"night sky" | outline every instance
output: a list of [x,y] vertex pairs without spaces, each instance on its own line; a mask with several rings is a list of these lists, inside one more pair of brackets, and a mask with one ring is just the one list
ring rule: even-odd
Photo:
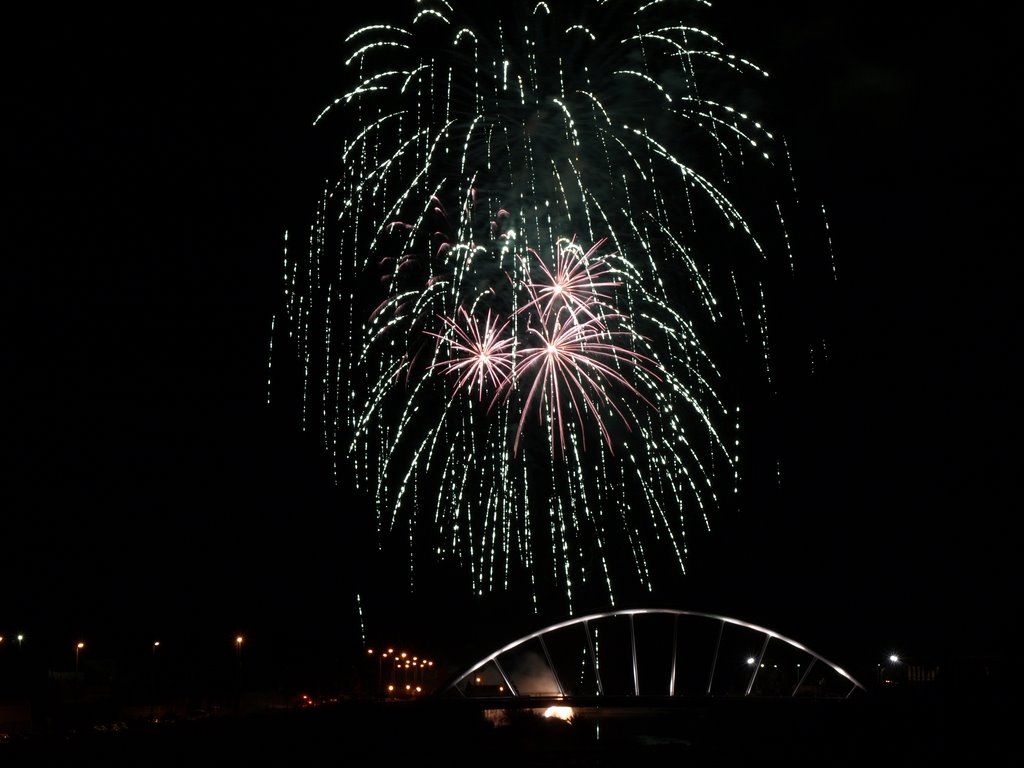
[[[531,614],[503,616],[503,598],[471,598],[455,580],[406,589],[404,567],[374,553],[366,536],[373,523],[345,488],[336,488],[315,440],[302,436],[294,403],[267,403],[270,323],[281,294],[282,234],[308,226],[329,153],[310,123],[343,84],[342,39],[356,22],[340,4],[295,3],[237,14],[186,4],[136,17],[104,8],[25,12],[5,20],[3,38],[3,406],[0,469],[0,635],[24,631],[60,644],[80,636],[113,646],[160,636],[272,637],[295,648],[386,641],[435,647],[475,642],[480,655],[543,624]],[[800,193],[827,207],[839,283],[829,313],[829,358],[818,375],[784,394],[784,432],[749,436],[756,443],[780,442],[783,488],[721,515],[712,534],[698,538],[680,593],[663,606],[727,614],[777,629],[834,660],[850,664],[894,650],[923,657],[1006,654],[1021,609],[1012,602],[1019,494],[1018,261],[1014,219],[1020,149],[1009,142],[1017,81],[1008,12],[907,4],[718,1],[706,26],[773,75],[762,91],[764,121],[787,140]]]

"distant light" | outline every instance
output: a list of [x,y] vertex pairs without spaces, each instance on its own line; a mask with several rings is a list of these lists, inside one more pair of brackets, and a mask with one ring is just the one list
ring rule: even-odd
[[754,665],[756,660],[752,657],[748,657],[747,662],[745,662],[749,665]]
[[80,650],[84,648],[85,646],[84,642],[78,642],[76,646],[76,648]]
[[562,706],[549,706],[543,714],[543,718],[556,718],[567,722],[571,721],[574,715],[572,707]]
[[889,661],[895,663],[899,662],[899,656],[895,654],[891,654],[889,657]]

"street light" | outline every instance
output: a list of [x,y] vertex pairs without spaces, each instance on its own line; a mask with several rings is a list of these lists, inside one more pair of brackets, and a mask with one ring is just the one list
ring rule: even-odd
[[891,652],[886,658],[886,664],[879,663],[877,666],[878,684],[889,685],[897,684],[904,675],[906,671],[903,665],[903,660],[896,652]]
[[235,639],[236,654],[237,660],[235,688],[235,705],[236,711],[240,709],[241,705],[241,691],[243,686],[242,675],[242,661],[241,652],[244,639],[242,635],[237,635]]
[[157,649],[162,645],[158,639],[152,643],[152,662],[151,666],[152,682],[152,691],[150,711],[150,721],[156,722],[156,705],[158,698],[158,676],[156,658]]
[[394,653],[393,649],[387,649],[389,650],[382,653],[378,656],[378,683],[377,690],[379,696],[383,693],[383,661]]
[[75,649],[75,671],[77,675],[79,668],[79,656],[80,652],[85,646],[84,642],[81,641],[76,644]]

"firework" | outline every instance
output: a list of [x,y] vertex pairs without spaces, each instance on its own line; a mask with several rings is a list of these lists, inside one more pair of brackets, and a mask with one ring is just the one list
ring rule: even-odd
[[652,376],[648,369],[642,369],[643,363],[654,362],[628,347],[614,342],[614,336],[632,337],[628,330],[610,331],[606,324],[608,320],[626,319],[619,315],[597,316],[586,304],[545,315],[540,328],[529,326],[528,331],[536,337],[537,345],[525,347],[518,376],[511,372],[500,382],[495,400],[503,393],[505,397],[521,388],[527,391],[512,451],[517,453],[524,425],[533,406],[543,402],[548,408],[537,408],[540,424],[549,419],[551,431],[565,455],[567,420],[574,414],[579,421],[581,449],[586,450],[584,414],[589,414],[599,429],[610,451],[614,451],[614,444],[601,416],[602,405],[609,406],[628,423],[623,413],[610,394],[617,385],[651,404],[620,370],[627,365]]
[[409,19],[361,27],[346,38],[349,85],[316,119],[317,129],[341,136],[340,164],[317,209],[304,254],[286,259],[285,323],[303,368],[303,418],[320,423],[325,444],[345,473],[374,500],[381,539],[462,564],[476,593],[508,588],[522,578],[539,594],[557,594],[571,610],[578,591],[601,592],[611,604],[628,584],[651,588],[661,561],[685,571],[687,526],[706,526],[723,490],[734,490],[737,458],[729,430],[737,421],[707,336],[746,325],[741,308],[752,299],[757,309],[756,343],[767,354],[760,270],[768,251],[728,193],[731,178],[769,160],[770,133],[740,110],[706,95],[725,78],[763,77],[764,73],[689,19],[706,2],[609,2],[509,5],[476,19],[445,1],[410,4]]
[[[497,317],[492,318],[489,310],[482,329],[479,322],[460,306],[459,311],[463,324],[445,316],[441,318],[456,337],[448,340],[450,347],[449,356],[431,366],[442,374],[458,373],[459,377],[455,387],[455,394],[464,389],[472,390],[475,382],[479,395],[479,399],[483,400],[485,382],[497,384],[506,380],[512,368],[512,354],[506,350],[514,343],[514,339],[504,335],[508,322],[500,324]],[[445,335],[428,332],[442,341],[446,339]]]
[[[557,256],[552,270],[535,250],[529,249],[544,275],[544,281],[539,283],[528,282],[525,286],[531,295],[531,300],[524,309],[536,308],[545,319],[555,310],[561,307],[568,307],[574,312],[581,310],[589,317],[596,318],[595,314],[589,311],[588,306],[593,303],[603,306],[613,306],[608,301],[612,298],[607,294],[601,293],[599,289],[614,288],[621,285],[620,281],[603,279],[613,273],[605,260],[594,256],[605,242],[602,238],[585,253],[573,243],[556,242]],[[529,273],[529,267],[524,265],[524,273]]]

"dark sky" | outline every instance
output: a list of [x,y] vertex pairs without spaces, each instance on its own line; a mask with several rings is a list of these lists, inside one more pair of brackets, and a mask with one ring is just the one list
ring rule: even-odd
[[[530,615],[497,622],[501,601],[469,600],[459,584],[435,584],[408,595],[360,537],[368,522],[343,489],[333,489],[323,458],[299,432],[292,409],[266,406],[270,320],[279,296],[283,230],[309,220],[311,186],[324,172],[310,123],[341,83],[343,38],[354,23],[338,5],[293,3],[275,9],[232,13],[187,4],[136,18],[111,7],[25,13],[4,22],[3,433],[0,482],[0,567],[5,583],[0,635],[26,628],[51,637],[250,632],[353,644],[361,638],[355,593],[360,591],[371,642],[390,632],[427,644],[470,628],[469,607],[505,641],[536,627]],[[923,655],[1005,652],[1020,607],[1003,603],[1015,583],[1013,531],[1019,510],[1017,245],[1013,215],[1020,152],[1009,139],[1016,87],[1007,11],[942,10],[929,4],[720,2],[711,16],[719,36],[773,73],[763,97],[768,122],[787,138],[800,191],[827,205],[839,279],[827,370],[813,384],[789,396],[785,492],[759,506],[751,501],[696,553],[687,585],[669,607],[725,613],[781,630],[828,656],[866,658],[894,647]]]

